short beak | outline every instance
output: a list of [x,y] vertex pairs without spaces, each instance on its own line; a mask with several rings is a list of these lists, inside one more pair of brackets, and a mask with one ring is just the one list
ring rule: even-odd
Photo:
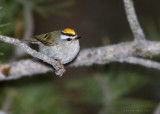
[[73,39],[72,42],[73,42],[81,38],[82,37],[77,37]]

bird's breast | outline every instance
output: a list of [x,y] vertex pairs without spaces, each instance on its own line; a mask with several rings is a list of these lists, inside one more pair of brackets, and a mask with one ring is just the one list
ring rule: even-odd
[[64,46],[62,50],[63,50],[65,51],[61,51],[61,56],[62,54],[61,60],[62,64],[65,64],[72,61],[77,55],[79,51],[80,47],[79,45],[79,41],[75,41],[77,42],[69,42],[71,43],[67,45],[65,46]]
[[77,55],[79,51],[80,47],[79,45],[79,41],[78,40],[74,42],[69,42],[64,44],[53,46],[48,46],[50,47],[43,45],[40,46],[40,52],[46,55],[55,59],[60,59],[62,64],[65,64],[72,61]]

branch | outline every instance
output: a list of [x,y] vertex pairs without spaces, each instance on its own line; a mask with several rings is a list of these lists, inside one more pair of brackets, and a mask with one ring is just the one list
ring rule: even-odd
[[81,50],[81,51],[78,56],[76,60],[71,64],[68,66],[90,66],[94,64],[103,64],[101,65],[111,62],[121,62],[128,58],[129,57],[137,57],[135,56],[147,57],[160,54],[160,42],[146,41],[145,41],[143,45],[143,48],[139,50],[138,47],[135,47],[135,42],[129,42],[116,44],[108,46],[99,47],[95,48],[90,48]]
[[7,114],[7,113],[1,110],[0,109],[0,114]]
[[145,36],[143,31],[139,23],[135,12],[134,5],[132,0],[122,0],[124,1],[124,5],[128,21],[131,29],[134,36],[134,39],[138,41],[143,40],[145,40]]
[[[0,40],[5,42],[8,43],[19,46],[19,48],[23,48],[25,52],[32,56],[44,61],[45,62],[53,66],[53,68],[58,69],[58,63],[53,59],[41,53],[37,52],[37,51],[32,49],[24,43],[16,39],[8,37],[1,35],[0,36]],[[55,73],[58,75],[60,75],[62,73],[62,69],[58,70],[59,71]]]
[[9,74],[10,75],[4,75],[1,71],[0,74],[0,80],[6,80],[17,79],[19,78],[33,75],[45,73],[51,71],[52,71],[54,70],[46,66],[45,65],[38,62],[36,62],[32,60],[26,59],[28,60],[22,60],[8,64],[2,64],[0,67],[1,68],[6,65],[10,67]]
[[[94,64],[106,64],[110,62],[123,62],[141,65],[147,67],[152,68],[159,69],[159,63],[154,62],[147,60],[148,62],[143,62],[146,60],[140,59],[134,57],[137,56],[145,56],[146,53],[151,52],[152,52],[153,55],[156,55],[160,53],[160,42],[158,42],[146,41],[143,48],[145,49],[136,51],[135,45],[134,43],[136,42],[129,42],[123,43],[107,46],[100,47],[94,48],[90,48],[81,50],[78,57],[77,57],[75,61],[68,65],[68,67],[88,66],[90,66]],[[0,80],[16,79],[24,76],[28,76],[38,74],[44,73],[49,71],[53,71],[52,69],[46,66],[32,60],[21,60],[16,62],[15,62],[8,64],[7,64],[10,68],[9,75],[7,76],[3,75],[3,72],[0,72]],[[20,46],[19,47],[24,49],[25,51],[26,52],[34,57],[36,57],[50,64],[55,68],[57,68],[58,67],[57,62],[53,59],[46,56],[32,49],[28,46],[22,42],[18,40],[8,37],[0,35],[0,40],[9,43],[16,45]],[[5,65],[1,65],[0,68],[1,68]]]
[[156,108],[153,114],[160,114],[160,103],[159,103]]

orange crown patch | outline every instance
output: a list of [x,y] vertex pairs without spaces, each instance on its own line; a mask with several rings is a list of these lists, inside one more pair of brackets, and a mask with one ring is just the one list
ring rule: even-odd
[[62,30],[63,33],[75,35],[76,34],[74,30],[69,28],[65,28],[67,29]]

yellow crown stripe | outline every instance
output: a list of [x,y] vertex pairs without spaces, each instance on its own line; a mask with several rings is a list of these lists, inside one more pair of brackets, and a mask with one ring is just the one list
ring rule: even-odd
[[62,32],[65,33],[75,35],[76,34],[74,30],[69,28],[64,29]]

